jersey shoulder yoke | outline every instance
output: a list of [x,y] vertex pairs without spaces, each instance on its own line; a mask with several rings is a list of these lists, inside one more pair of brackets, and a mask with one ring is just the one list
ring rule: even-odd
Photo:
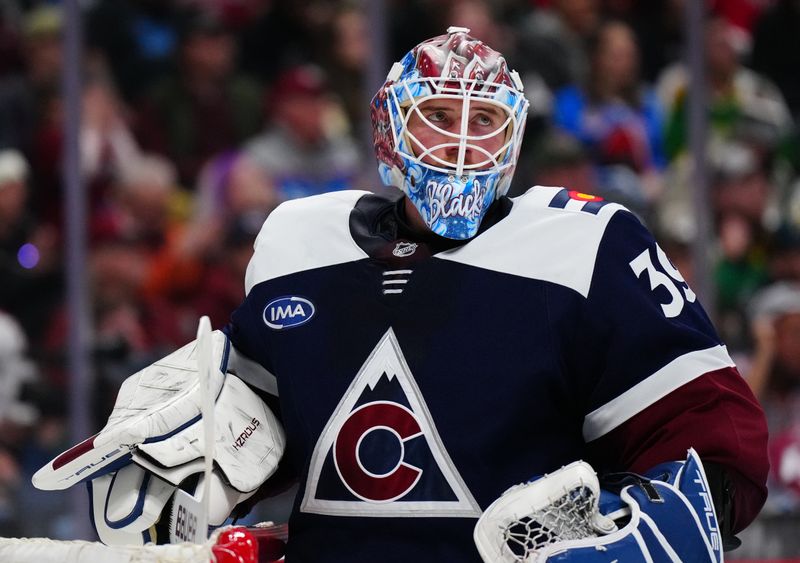
[[245,278],[245,289],[248,294],[255,285],[268,280],[298,272],[358,260],[368,255],[358,246],[350,234],[349,223],[350,213],[359,199],[371,192],[356,190],[348,190],[327,193],[288,201],[281,204],[271,213],[263,225],[254,245],[254,254],[248,266]]
[[589,292],[599,247],[611,218],[619,211],[627,210],[621,205],[605,201],[600,198],[555,187],[534,186],[522,195],[512,199],[513,205],[508,215],[469,243],[457,249],[437,255],[436,257],[490,270],[554,283],[571,288],[585,297]]

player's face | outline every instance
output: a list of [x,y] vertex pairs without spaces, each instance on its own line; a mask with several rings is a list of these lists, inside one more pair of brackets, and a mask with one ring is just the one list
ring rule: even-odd
[[[413,110],[408,122],[408,131],[417,139],[410,142],[418,156],[424,154],[421,161],[441,167],[443,162],[457,164],[459,152],[458,141],[462,133],[463,99],[437,99],[424,100]],[[486,102],[474,100],[469,103],[468,121],[464,133],[470,137],[464,155],[464,166],[486,163],[478,169],[488,168],[492,166],[490,155],[499,160],[498,153],[506,142],[506,113],[497,106]],[[445,145],[425,154],[425,149]],[[484,150],[475,150],[476,146]]]

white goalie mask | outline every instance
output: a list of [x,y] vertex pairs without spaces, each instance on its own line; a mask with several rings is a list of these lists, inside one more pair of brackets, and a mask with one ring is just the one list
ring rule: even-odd
[[373,99],[371,107],[375,148],[383,183],[402,189],[415,206],[428,227],[441,236],[456,239],[469,239],[477,233],[481,221],[492,202],[507,192],[515,169],[524,130],[528,102],[522,93],[521,81],[516,71],[509,71],[501,54],[468,35],[468,29],[450,27],[448,33],[421,43],[391,68],[385,83]]

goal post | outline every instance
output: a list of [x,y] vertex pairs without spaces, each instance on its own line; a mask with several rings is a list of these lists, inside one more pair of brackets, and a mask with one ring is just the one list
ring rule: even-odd
[[99,542],[81,541],[62,541],[43,538],[0,538],[0,561],[12,563],[80,563],[88,561],[100,561],[107,563],[272,563],[282,561],[287,535],[287,526],[264,523],[252,527],[228,526],[217,529],[204,544],[185,543],[160,545],[150,544],[143,546],[107,546]]

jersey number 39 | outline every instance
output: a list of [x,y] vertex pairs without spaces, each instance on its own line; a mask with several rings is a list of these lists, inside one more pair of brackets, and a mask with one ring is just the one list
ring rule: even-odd
[[672,264],[660,246],[656,244],[656,257],[660,270],[654,265],[651,255],[651,249],[646,249],[633,260],[629,264],[636,276],[641,277],[642,273],[646,271],[650,284],[651,291],[660,286],[664,287],[669,293],[671,298],[670,303],[660,304],[664,314],[668,319],[680,315],[686,301],[692,303],[696,300],[696,296],[685,281],[681,274]]

